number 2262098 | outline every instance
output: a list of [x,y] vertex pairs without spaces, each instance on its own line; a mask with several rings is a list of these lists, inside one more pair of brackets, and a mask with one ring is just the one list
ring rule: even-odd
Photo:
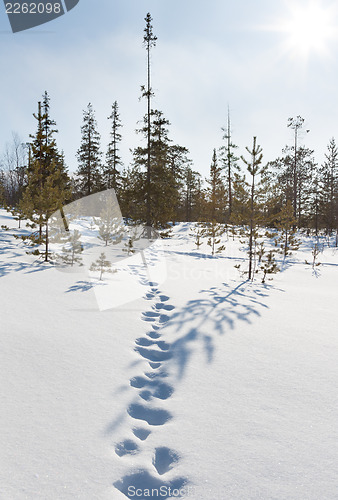
[[62,13],[62,8],[60,3],[21,3],[23,4],[17,3],[6,3],[6,13],[9,14],[57,14]]

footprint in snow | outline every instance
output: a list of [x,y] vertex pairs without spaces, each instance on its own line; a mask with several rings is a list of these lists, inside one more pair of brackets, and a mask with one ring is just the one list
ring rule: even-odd
[[[157,331],[164,326],[170,319],[166,312],[174,311],[175,307],[166,303],[170,298],[165,295],[159,295],[160,291],[156,288],[159,284],[149,281],[150,291],[144,298],[156,302],[152,307],[152,311],[143,312],[142,319],[147,322],[151,322],[152,331],[148,332],[146,337],[140,337],[135,342],[135,349],[143,358],[147,360],[152,371],[146,373],[142,376],[135,377],[130,380],[130,386],[140,390],[139,395],[145,403],[155,398],[162,400],[170,398],[174,391],[173,387],[162,380],[169,375],[161,367],[163,362],[173,357],[170,351],[170,344],[164,341],[158,340],[162,335]],[[148,471],[141,470],[124,477],[113,485],[130,499],[130,485],[137,489],[150,490],[158,489],[162,486],[167,487],[167,491],[174,490],[180,490],[188,482],[183,477],[170,482],[162,482],[150,475]],[[129,416],[136,420],[146,422],[150,426],[161,426],[172,419],[172,415],[167,410],[151,407],[147,404],[133,403],[127,409]],[[179,460],[179,454],[167,447],[158,447],[155,451],[152,463],[160,477],[170,471]],[[139,450],[138,444],[128,439],[116,445],[115,451],[121,457],[125,455],[135,455]],[[135,437],[142,441],[146,440],[150,434],[150,430],[140,427],[132,429]],[[169,493],[160,497],[165,499],[169,497]]]
[[138,420],[142,420],[146,421],[149,425],[156,426],[162,426],[172,418],[172,415],[167,411],[163,409],[159,409],[146,407],[140,404],[134,403],[129,406],[127,411],[129,415],[133,418]]
[[169,398],[174,393],[174,388],[170,385],[157,379],[148,379],[141,377],[136,377],[130,380],[130,386],[140,389],[146,389],[140,393],[141,398],[148,401],[153,397],[158,399],[165,400]]
[[163,493],[160,498],[163,499],[172,498],[172,491],[181,491],[187,483],[186,478],[178,478],[168,482],[166,482],[154,477],[146,470],[141,470],[129,475],[125,475],[122,479],[114,483],[115,488],[125,495],[128,498],[135,498],[134,494],[139,490],[147,492],[144,497],[137,497],[141,500],[147,498],[159,498],[158,496],[153,496],[152,491],[158,491]]
[[150,367],[154,369],[154,370],[159,368],[160,366],[161,368],[161,363],[159,362],[149,362]]
[[143,312],[143,318],[141,318],[145,321],[149,321],[152,322],[156,320],[159,316],[160,314],[156,312],[148,311],[150,312]]
[[160,298],[161,302],[165,302],[169,300],[169,297],[165,295],[160,295]]
[[129,455],[135,455],[139,450],[139,449],[138,445],[131,440],[127,439],[122,442],[116,445],[115,450],[116,454],[121,457],[128,454]]
[[133,432],[136,437],[142,441],[146,440],[147,438],[151,433],[151,431],[143,428],[137,428],[133,429]]
[[140,338],[136,340],[135,343],[140,346],[149,347],[150,345],[154,345],[154,342],[146,338]]
[[168,315],[162,314],[161,314],[159,318],[159,323],[162,324],[168,322],[170,318]]
[[140,355],[144,358],[150,361],[155,362],[160,362],[165,361],[171,359],[173,355],[171,352],[167,351],[160,351],[152,349],[149,349],[137,346],[136,348],[135,346],[135,351],[139,352]]
[[161,335],[155,332],[149,332],[147,335],[151,338],[153,339],[157,339],[161,337]]
[[173,467],[179,460],[180,456],[174,451],[166,447],[160,447],[155,449],[155,454],[153,460],[153,464],[159,475],[163,475],[173,468]]
[[150,379],[160,378],[164,378],[168,377],[168,373],[162,370],[163,371],[153,372],[155,371],[145,373],[145,376],[149,378]]
[[163,304],[162,302],[155,304],[155,309],[160,310],[172,311],[172,310],[176,308],[172,305],[168,304]]

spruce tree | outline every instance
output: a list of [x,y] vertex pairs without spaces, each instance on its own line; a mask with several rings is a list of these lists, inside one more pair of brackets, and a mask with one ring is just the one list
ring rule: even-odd
[[109,143],[106,158],[106,164],[103,168],[103,180],[104,184],[107,189],[113,188],[118,195],[118,193],[120,186],[120,169],[123,165],[120,154],[119,147],[122,137],[119,131],[122,126],[119,113],[118,104],[116,100],[112,106],[112,111],[108,119],[111,119],[111,130],[110,135],[111,139]]
[[[143,44],[147,52],[147,85],[142,87],[141,88],[143,97],[147,98],[147,112],[146,117],[147,139],[147,150],[146,173],[146,188],[145,192],[146,196],[146,226],[150,228],[152,224],[151,207],[151,170],[152,166],[151,161],[151,99],[153,95],[151,84],[151,49],[156,46],[157,37],[153,34],[152,17],[148,12],[145,19],[146,23],[146,26],[144,30]],[[149,230],[149,238],[151,232]]]
[[[24,193],[23,201],[25,212],[29,214],[29,218],[33,221],[33,226],[37,223],[39,226],[39,234],[35,238],[33,233],[31,240],[33,244],[44,244],[45,247],[43,253],[45,262],[49,261],[49,242],[50,238],[49,231],[49,219],[54,212],[58,210],[70,195],[70,191],[62,183],[62,172],[54,167],[49,175],[41,183],[41,190],[36,191],[36,181],[42,178],[40,164],[38,160],[32,161],[32,170],[28,176],[28,183]],[[38,255],[42,254],[37,248],[33,253]],[[44,233],[40,232],[44,227]],[[56,165],[52,162],[51,166]]]
[[83,124],[81,128],[82,139],[81,140],[81,145],[77,152],[77,156],[79,165],[77,172],[79,194],[83,196],[87,196],[99,191],[103,188],[103,183],[101,171],[101,158],[102,154],[100,150],[100,135],[97,129],[97,124],[94,111],[91,103],[89,103],[86,110],[83,111]]
[[248,184],[246,180],[245,175],[240,175],[237,171],[234,175],[232,186],[232,216],[231,214],[232,231],[236,232],[236,226],[241,226],[248,223],[249,218],[248,203]]
[[116,244],[120,242],[123,237],[123,226],[116,213],[116,209],[114,205],[108,201],[104,209],[101,213],[99,219],[95,219],[95,223],[99,226],[99,233],[98,238],[107,246],[112,243]]
[[194,240],[194,244],[196,245],[198,251],[203,242],[203,237],[205,233],[205,225],[199,222],[195,222],[191,227],[190,236],[192,236]]
[[279,267],[278,267],[275,259],[275,255],[272,249],[267,254],[265,258],[263,258],[260,264],[260,270],[261,270],[263,274],[262,279],[262,283],[264,284],[266,280],[266,276],[271,274],[275,274],[280,271]]
[[195,221],[199,220],[202,211],[201,202],[202,197],[201,186],[201,175],[197,172],[191,169],[190,165],[184,166],[183,175],[182,198],[182,214],[186,222]]
[[283,150],[283,156],[270,163],[270,167],[276,171],[277,175],[277,180],[283,201],[291,200],[293,207],[294,216],[296,220],[294,227],[301,227],[311,219],[311,213],[312,209],[311,205],[313,175],[316,168],[316,164],[313,157],[314,151],[303,146],[299,146],[299,141],[300,133],[304,123],[304,119],[298,115],[297,118],[288,118],[288,127],[294,130],[294,146],[286,146]]
[[275,224],[280,234],[275,240],[276,244],[279,244],[284,258],[291,253],[292,250],[298,250],[300,242],[296,237],[296,232],[294,228],[296,221],[293,212],[293,207],[290,199],[282,208],[279,214],[277,215]]
[[208,185],[206,192],[206,209],[205,214],[206,218],[203,225],[202,236],[208,238],[207,243],[211,248],[212,256],[224,250],[224,246],[216,247],[221,243],[221,238],[224,232],[224,218],[225,192],[222,174],[222,169],[218,164],[216,149],[214,149],[210,169],[210,176],[206,181]]
[[251,150],[246,146],[246,149],[250,156],[250,159],[248,160],[241,156],[242,161],[244,162],[251,177],[251,183],[249,203],[249,230],[248,239],[249,253],[248,251],[249,259],[249,265],[248,278],[249,280],[253,279],[254,246],[258,211],[256,202],[257,196],[257,177],[265,172],[261,165],[263,156],[262,153],[262,148],[256,143],[256,136],[253,139],[253,146]]
[[238,159],[234,152],[237,147],[236,145],[232,143],[231,129],[230,114],[229,107],[228,109],[228,114],[227,127],[222,129],[224,133],[223,139],[226,141],[225,146],[221,146],[221,157],[226,174],[227,193],[228,199],[228,222],[230,222],[232,217],[233,209],[233,194],[234,174],[239,172],[239,167],[237,163]]
[[319,170],[320,182],[320,198],[319,202],[322,221],[327,234],[330,236],[333,230],[336,230],[338,235],[338,149],[334,138],[332,138],[329,143],[325,157],[325,161]]
[[[180,179],[182,175],[181,170],[182,163],[178,161],[177,150],[185,153],[186,149],[179,146],[172,147],[168,132],[169,121],[164,117],[162,112],[158,110],[152,110],[151,113],[152,118],[151,123],[151,183],[149,189],[147,178],[147,172],[142,169],[147,168],[148,156],[148,147],[136,147],[133,152],[134,160],[132,170],[133,180],[129,180],[129,184],[133,186],[133,192],[128,192],[133,198],[135,203],[134,212],[137,211],[138,215],[137,219],[141,220],[148,224],[149,220],[149,215],[148,211],[150,206],[150,216],[151,226],[157,229],[168,229],[168,221],[174,221],[179,200]],[[144,126],[136,131],[148,137],[148,117],[144,116]],[[149,195],[150,204],[148,203],[147,192]],[[122,193],[122,198],[124,197],[126,193]],[[173,152],[176,152],[174,157]]]
[[210,176],[206,181],[208,185],[206,190],[207,208],[208,213],[207,214],[208,221],[224,222],[225,215],[224,211],[225,203],[225,189],[223,180],[222,169],[219,165],[217,157],[216,148],[213,152],[212,162],[210,168]]
[[182,214],[181,206],[182,198],[184,195],[184,185],[186,168],[190,167],[192,162],[188,157],[189,152],[187,148],[176,144],[171,144],[168,149],[168,166],[170,170],[171,186],[171,202],[174,208],[173,220],[174,224],[176,220],[181,220]]
[[[64,163],[63,156],[59,153],[54,136],[57,131],[54,127],[56,123],[50,118],[49,107],[49,97],[46,91],[44,95],[43,106],[38,102],[38,114],[34,116],[38,123],[37,131],[35,135],[31,136],[33,140],[30,146],[30,151],[29,164],[27,170],[27,185],[24,190],[22,201],[20,205],[20,209],[32,222],[32,228],[37,224],[39,228],[38,234],[32,234],[31,239],[33,244],[40,244],[44,243],[45,247],[43,254],[46,262],[49,260],[49,218],[55,211],[61,208],[63,203],[70,197],[70,185],[69,178]],[[34,253],[41,254],[37,248]]]
[[112,265],[111,261],[107,260],[105,253],[102,252],[97,260],[92,263],[89,271],[96,272],[98,271],[100,274],[99,279],[101,282],[104,273],[113,273],[117,271],[111,269]]
[[[121,186],[119,192],[119,205],[124,217],[128,224],[132,220],[136,222],[145,222],[145,177],[144,172],[142,172],[141,166],[136,161],[136,164],[126,168],[122,171],[121,178]],[[134,162],[136,153],[134,150]]]
[[81,254],[83,250],[83,246],[81,242],[81,233],[76,228],[74,231],[70,231],[67,235],[65,239],[64,245],[62,248],[62,253],[57,256],[59,261],[64,265],[68,265],[72,267],[76,264],[82,267],[82,259]]
[[211,248],[212,256],[225,250],[225,245],[216,246],[221,243],[221,238],[224,233],[224,224],[219,223],[214,219],[204,223],[203,228],[201,234],[202,237],[207,237],[207,243]]

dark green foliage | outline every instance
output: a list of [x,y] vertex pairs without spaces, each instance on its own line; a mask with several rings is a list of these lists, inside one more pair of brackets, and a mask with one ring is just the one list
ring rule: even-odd
[[261,262],[260,263],[260,270],[261,270],[263,274],[262,279],[262,283],[264,284],[266,280],[266,276],[271,274],[275,274],[280,271],[280,270],[275,260],[275,255],[273,250],[271,250],[267,252],[266,257],[262,258]]
[[152,17],[148,12],[145,19],[146,25],[144,32],[143,44],[147,52],[147,85],[141,87],[142,95],[147,99],[146,128],[147,145],[146,168],[145,193],[146,211],[146,227],[152,227],[151,200],[152,195],[151,190],[152,173],[151,150],[151,99],[153,95],[151,84],[151,61],[150,56],[151,52],[151,48],[156,46],[157,37],[153,34]]
[[180,212],[180,220],[191,221],[196,221],[201,219],[203,213],[205,212],[204,208],[205,202],[204,194],[202,190],[202,184],[201,175],[197,172],[191,169],[190,165],[184,166],[183,173],[181,204],[182,208]]
[[[168,223],[176,218],[177,208],[180,202],[180,196],[179,191],[184,170],[184,166],[187,161],[186,156],[187,152],[186,148],[171,144],[168,133],[169,120],[165,119],[161,111],[153,110],[151,114],[151,135],[150,139],[151,151],[150,157],[151,163],[151,177],[148,183],[148,149],[140,146],[134,150],[134,163],[132,168],[127,171],[127,189],[122,188],[120,197],[124,206],[128,206],[133,215],[134,219],[147,223],[150,216],[150,226],[159,229],[165,229],[169,227]],[[137,131],[147,137],[148,131],[147,116],[144,117],[144,126]]]
[[249,280],[253,278],[253,270],[254,250],[256,227],[258,220],[259,211],[257,205],[257,177],[264,174],[265,169],[261,165],[263,156],[262,153],[262,148],[256,144],[256,137],[254,137],[252,151],[247,146],[246,149],[250,155],[250,159],[246,160],[243,156],[241,158],[247,167],[248,172],[251,176],[251,186],[249,204],[249,222],[248,243],[249,267],[248,276]]
[[224,225],[213,220],[203,224],[202,237],[208,238],[207,243],[211,248],[211,252],[213,257],[216,253],[220,253],[225,250],[225,245],[216,246],[221,243],[221,238],[225,231]]
[[90,102],[85,110],[83,112],[83,124],[81,128],[81,133],[82,137],[81,142],[81,146],[77,152],[77,156],[79,165],[77,172],[77,186],[79,195],[86,196],[99,191],[103,188],[103,183],[101,171],[101,158],[102,154],[100,150],[100,135],[97,129],[97,125],[93,108]]
[[296,234],[295,226],[296,220],[293,213],[293,207],[291,201],[289,200],[286,205],[282,208],[280,212],[277,216],[275,225],[279,232],[277,236],[273,235],[271,236],[275,236],[275,245],[280,246],[280,250],[284,257],[291,254],[291,251],[298,250],[301,241],[297,239]]
[[203,244],[203,238],[205,234],[205,228],[203,223],[197,222],[192,225],[190,233],[194,240],[194,244],[196,245],[197,249],[199,251],[199,247]]
[[[38,114],[33,116],[37,119],[37,131],[35,135],[30,137],[33,139],[30,147],[29,162],[27,170],[27,184],[24,190],[22,200],[19,205],[19,209],[25,217],[32,221],[32,228],[38,226],[38,232],[33,232],[30,239],[32,244],[45,245],[43,253],[46,262],[49,257],[49,225],[48,221],[50,217],[71,196],[69,178],[64,163],[63,155],[59,153],[54,136],[57,131],[54,129],[55,123],[50,117],[49,110],[49,97],[47,92],[44,94],[43,107],[39,101],[38,110]],[[34,253],[41,252],[37,248]]]
[[226,175],[226,179],[228,212],[228,217],[227,215],[228,222],[231,221],[232,216],[234,207],[234,190],[235,174],[238,174],[240,169],[237,163],[239,159],[234,152],[237,147],[236,145],[232,143],[231,132],[230,113],[228,108],[228,114],[227,127],[221,129],[224,133],[223,139],[225,140],[225,145],[220,148],[221,154],[221,158]]
[[206,208],[207,212],[206,216],[208,221],[212,221],[221,223],[225,223],[225,205],[226,201],[225,192],[222,169],[218,164],[216,149],[214,149],[212,158],[212,162],[210,168],[210,174],[207,180],[206,199],[207,203]]
[[319,193],[318,197],[320,217],[327,234],[330,235],[334,229],[338,234],[338,150],[334,138],[332,138],[327,148],[327,152],[325,155],[325,161],[319,171]]
[[115,101],[112,106],[112,111],[108,119],[111,119],[111,130],[110,135],[111,139],[109,143],[106,158],[106,163],[103,168],[103,183],[105,188],[108,189],[113,188],[118,195],[121,183],[120,174],[120,170],[123,164],[120,154],[119,147],[122,137],[119,130],[122,126],[119,114],[118,105],[117,101]]

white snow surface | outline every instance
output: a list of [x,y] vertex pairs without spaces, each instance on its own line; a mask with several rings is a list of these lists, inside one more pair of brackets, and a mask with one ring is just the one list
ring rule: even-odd
[[312,238],[304,236],[301,248],[288,258],[283,270],[266,283],[245,281],[233,266],[245,258],[238,241],[225,238],[225,252],[212,259],[208,245],[195,249],[188,222],[174,226],[174,237],[162,241],[168,276],[162,284],[149,282],[144,268],[139,264],[140,283],[144,290],[142,297],[120,306],[100,312],[91,280],[85,275],[64,273],[26,253],[27,247],[12,235],[21,233],[11,215],[2,209],[0,213],[0,224],[11,228],[0,232],[0,385],[0,500],[115,500],[129,498],[190,498],[194,500],[331,500],[338,499],[338,397],[338,340],[337,319],[338,251],[327,246],[317,259],[322,263],[314,270],[304,262],[311,259]]

